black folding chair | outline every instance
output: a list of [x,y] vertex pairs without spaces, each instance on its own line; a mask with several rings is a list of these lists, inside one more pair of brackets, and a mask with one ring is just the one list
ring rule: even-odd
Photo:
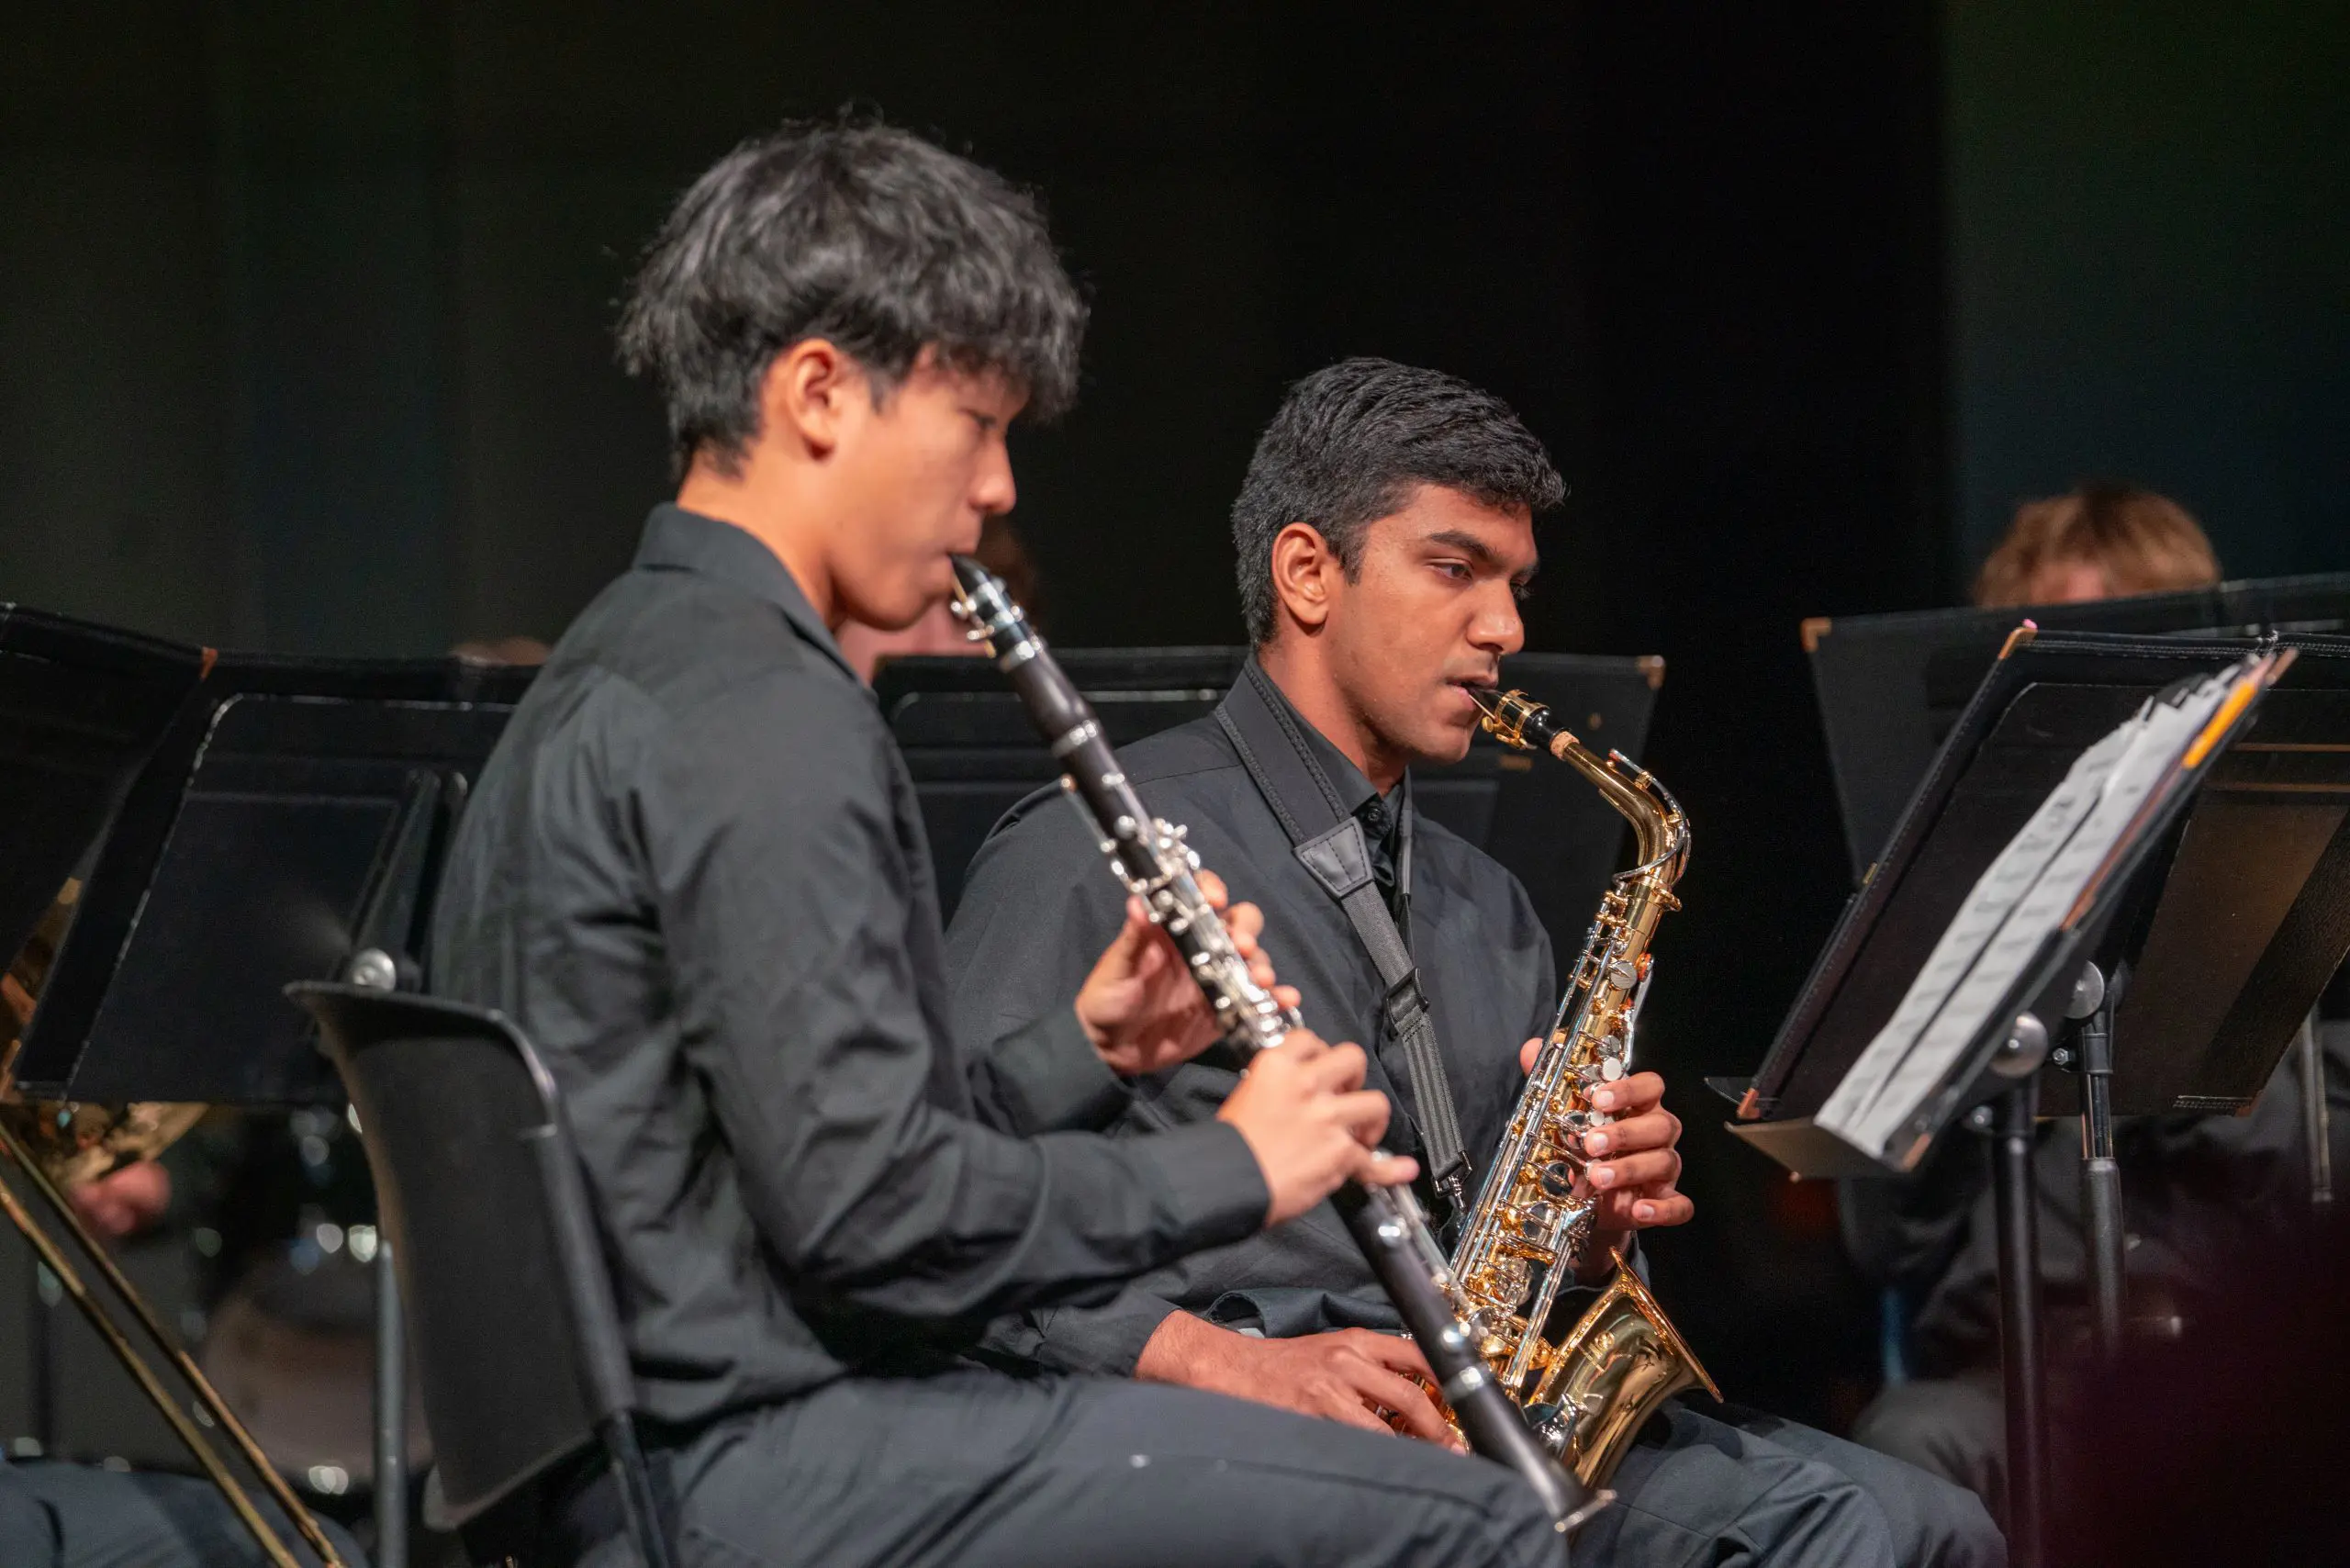
[[501,1014],[419,995],[308,981],[287,987],[287,995],[313,1015],[356,1111],[401,1292],[436,1458],[440,1510],[475,1549],[530,1558],[542,1483],[575,1473],[599,1443],[615,1482],[626,1529],[645,1568],[669,1568],[674,1553],[632,1418],[633,1387],[575,1144],[554,1081],[526,1038]]

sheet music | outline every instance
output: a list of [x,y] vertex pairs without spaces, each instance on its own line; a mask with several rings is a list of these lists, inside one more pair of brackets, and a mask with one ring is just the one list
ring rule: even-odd
[[1817,1123],[1866,1148],[1862,1129],[1903,1061],[1979,958],[2007,917],[2090,811],[2105,778],[2120,760],[2134,733],[2135,718],[2077,757],[2065,778],[1978,879],[1952,925],[1947,928],[1890,1020],[1872,1041],[1817,1114]]
[[2245,672],[2241,666],[2199,682],[2179,698],[2152,700],[2078,759],[2064,780],[1978,881],[1895,1013],[1821,1110],[1817,1122],[1872,1155],[1882,1155],[1890,1140],[1947,1075],[2122,838],[2155,790],[2174,777],[2183,755]]

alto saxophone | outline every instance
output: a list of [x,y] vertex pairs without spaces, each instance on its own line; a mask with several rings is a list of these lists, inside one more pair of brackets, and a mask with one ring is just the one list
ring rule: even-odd
[[1662,913],[1680,906],[1673,891],[1691,848],[1687,820],[1664,787],[1617,752],[1602,758],[1551,720],[1548,710],[1519,692],[1478,692],[1483,727],[1510,746],[1544,751],[1582,773],[1634,827],[1639,859],[1606,891],[1558,1011],[1453,1253],[1453,1267],[1483,1358],[1544,1440],[1589,1487],[1604,1487],[1639,1428],[1664,1398],[1700,1383],[1718,1401],[1719,1390],[1619,1251],[1610,1283],[1568,1335],[1554,1344],[1543,1338],[1552,1305],[1589,1248],[1595,1201],[1578,1193],[1583,1136],[1612,1119],[1590,1104],[1593,1090],[1629,1073],[1636,1021],[1651,975],[1651,940]]

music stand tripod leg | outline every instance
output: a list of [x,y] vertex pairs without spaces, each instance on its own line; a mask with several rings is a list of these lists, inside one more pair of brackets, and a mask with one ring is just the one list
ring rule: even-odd
[[2319,1014],[2313,1010],[2305,1019],[2296,1044],[2296,1058],[2303,1104],[2303,1136],[2311,1209],[2322,1217],[2331,1212],[2334,1198],[2331,1157],[2330,1107],[2324,1057],[2318,1031]]
[[2121,978],[2119,972],[2097,1008],[2080,1022],[2076,1041],[2082,1055],[2082,1212],[2097,1352],[2102,1357],[2112,1357],[2121,1348],[2126,1263],[2121,1185],[2115,1148],[2110,1092],[2112,1073],[2112,1025]]
[[375,1561],[378,1568],[407,1568],[408,1493],[407,1458],[405,1350],[399,1291],[387,1242],[381,1240],[381,1229],[375,1261],[376,1272],[376,1316],[375,1384],[374,1518],[376,1529]]
[[2001,1305],[2001,1346],[2007,1438],[2008,1538],[2013,1568],[2043,1568],[2047,1451],[2036,1225],[2037,1191],[2032,1159],[2038,1096],[2037,1075],[2025,1076],[1998,1098],[1994,1156]]

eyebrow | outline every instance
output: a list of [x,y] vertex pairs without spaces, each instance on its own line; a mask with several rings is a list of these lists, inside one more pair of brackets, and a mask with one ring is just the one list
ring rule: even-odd
[[[1460,530],[1445,529],[1425,536],[1424,543],[1455,549],[1471,556],[1481,565],[1491,567],[1500,565],[1498,555],[1489,545],[1473,534]],[[1539,570],[1539,561],[1513,577],[1519,585],[1530,581]]]

